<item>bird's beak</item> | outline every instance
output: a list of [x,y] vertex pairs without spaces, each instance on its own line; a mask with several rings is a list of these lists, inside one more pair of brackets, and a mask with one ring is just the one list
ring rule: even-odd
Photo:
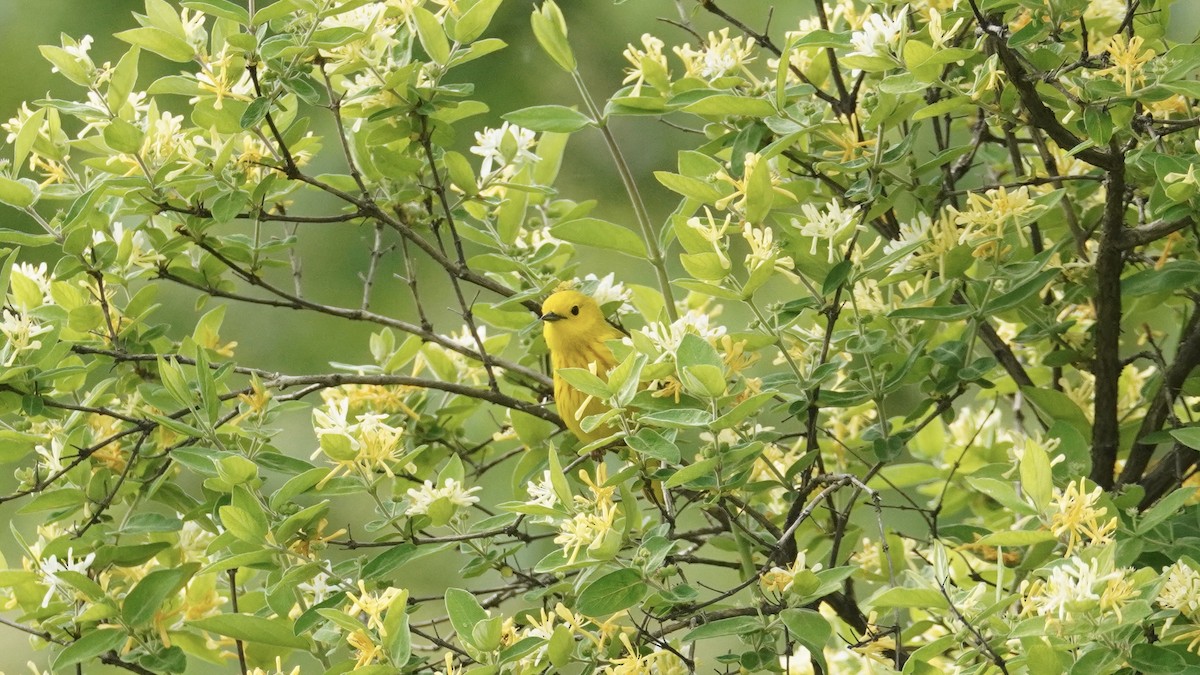
[[554,312],[548,312],[543,315],[539,318],[543,321],[547,321],[551,322],[563,319],[564,317]]

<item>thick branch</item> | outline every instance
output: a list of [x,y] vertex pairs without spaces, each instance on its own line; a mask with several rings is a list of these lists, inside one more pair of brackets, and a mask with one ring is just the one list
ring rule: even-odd
[[1119,355],[1121,311],[1121,296],[1120,279],[1124,263],[1122,244],[1124,229],[1125,194],[1125,175],[1123,161],[1108,172],[1106,180],[1106,201],[1096,261],[1097,290],[1095,301],[1096,315],[1094,351],[1092,370],[1095,380],[1092,464],[1090,479],[1106,490],[1112,488],[1119,441],[1118,397],[1119,378],[1122,367]]
[[1152,397],[1137,435],[1137,439],[1118,481],[1121,485],[1135,483],[1141,479],[1157,444],[1144,440],[1150,435],[1160,430],[1169,417],[1170,410],[1186,379],[1200,363],[1200,311],[1194,311],[1181,335],[1179,347],[1173,363],[1166,369],[1159,388]]
[[1128,249],[1147,244],[1165,236],[1193,225],[1196,221],[1189,216],[1176,220],[1169,221],[1161,219],[1136,228],[1127,229],[1123,231],[1120,243],[1121,248]]
[[[971,0],[970,4],[989,45],[997,55],[1017,93],[1033,125],[1042,130],[1062,148],[1073,149],[1083,142],[1062,124],[1052,110],[1046,106],[1036,88],[1037,81],[1022,64],[1017,54],[1007,46],[1006,26],[991,21],[980,12],[975,0]],[[1123,164],[1123,157],[1094,148],[1085,148],[1075,153],[1080,159],[1107,170],[1113,170]]]

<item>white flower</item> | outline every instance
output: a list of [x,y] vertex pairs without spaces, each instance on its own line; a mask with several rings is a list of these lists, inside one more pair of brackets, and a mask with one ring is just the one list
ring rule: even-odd
[[188,43],[194,47],[199,49],[203,48],[207,37],[205,29],[205,23],[206,17],[204,13],[199,11],[193,11],[185,8],[181,10],[181,20]]
[[583,284],[589,284],[594,283],[594,288],[589,295],[601,306],[613,302],[621,302],[616,312],[619,314],[634,311],[630,301],[632,295],[622,282],[615,282],[615,273],[609,273],[602,278],[590,273],[583,278]]
[[829,202],[826,210],[822,211],[812,204],[803,204],[801,208],[804,219],[792,219],[792,225],[798,228],[801,235],[812,238],[810,254],[816,255],[819,240],[825,240],[827,247],[827,262],[833,262],[837,253],[835,246],[850,230],[862,228],[858,215],[860,207],[856,206],[844,211],[836,200]]
[[336,586],[329,584],[330,579],[329,575],[324,572],[320,572],[309,581],[297,584],[297,589],[304,595],[310,606],[322,602],[330,596],[337,590]]
[[[217,536],[202,528],[197,522],[188,520],[184,522],[180,531],[178,549],[185,560],[200,562],[206,559],[207,548]],[[183,518],[182,513],[178,517]]]
[[531,150],[536,141],[536,132],[505,122],[498,128],[486,128],[481,132],[475,132],[477,145],[471,146],[470,152],[483,158],[480,174],[482,179],[493,175],[493,162],[497,165],[495,172],[500,172],[502,177],[511,177],[527,164],[535,162],[541,159]]
[[909,7],[906,3],[895,16],[891,18],[883,14],[871,14],[864,23],[861,30],[854,32],[851,37],[851,44],[853,48],[849,55],[874,56],[886,56],[895,49],[904,30],[904,24]]
[[1177,610],[1186,617],[1190,619],[1200,615],[1200,573],[1185,562],[1178,561],[1169,567],[1163,569],[1166,580],[1155,600],[1160,606]]
[[0,345],[0,365],[11,366],[20,352],[35,351],[41,348],[42,344],[36,337],[52,330],[52,326],[43,326],[27,315],[14,313],[4,308],[0,325],[0,334],[5,338],[5,344]]
[[1051,616],[1061,621],[1067,620],[1074,611],[1087,608],[1092,602],[1099,603],[1100,596],[1096,589],[1097,584],[1122,576],[1117,572],[1111,572],[1105,575],[1100,575],[1099,562],[1094,559],[1089,563],[1074,556],[1052,570],[1045,582],[1037,581],[1028,586],[1025,601],[1036,614],[1044,616]]
[[313,412],[314,422],[314,429],[318,437],[329,434],[353,436],[348,414],[349,398],[329,400],[325,409],[315,408]]
[[[477,344],[475,339],[472,334],[470,326],[464,325],[461,331],[447,336],[446,339],[454,344],[466,349],[473,350],[477,349]],[[480,342],[487,341],[486,326],[477,325],[475,330]]]
[[526,486],[526,491],[530,498],[526,503],[528,504],[552,508],[558,504],[558,498],[553,488],[550,471],[545,469],[541,481],[529,481]]
[[[36,267],[29,263],[25,262],[20,262],[12,268],[14,278],[18,275],[35,284],[41,293],[42,297],[42,304],[53,304],[53,299],[50,292],[51,286],[51,279],[47,270],[47,265],[44,261]],[[32,307],[23,307],[22,309],[32,309]]]
[[63,437],[55,436],[50,439],[50,446],[39,444],[35,446],[35,451],[42,459],[42,467],[52,474],[56,474],[64,470],[63,458],[64,444]]
[[717,32],[709,32],[707,38],[707,46],[697,50],[688,45],[678,46],[673,50],[684,64],[688,75],[710,80],[733,74],[745,67],[747,63],[754,60],[754,43],[742,36],[729,38],[729,28],[724,28]]
[[59,560],[54,554],[39,562],[39,571],[42,576],[42,582],[49,586],[41,604],[42,609],[47,607],[51,599],[56,592],[61,592],[70,595],[71,586],[67,583],[57,575],[64,571],[70,571],[85,575],[88,568],[95,558],[95,553],[90,553],[77,561],[73,556],[73,548],[69,548],[65,560]]
[[726,333],[725,327],[721,325],[710,326],[710,315],[701,311],[692,309],[675,321],[669,324],[659,322],[651,323],[638,332],[647,337],[655,348],[663,355],[672,354],[678,349],[685,335],[689,333],[697,335],[711,342],[715,341]]
[[480,501],[473,493],[482,489],[478,486],[463,490],[463,485],[454,478],[446,478],[443,487],[436,487],[432,481],[426,480],[420,489],[410,489],[406,491],[412,502],[405,512],[410,516],[428,514],[431,506],[439,499],[445,499],[452,505],[456,507],[467,507]]
[[623,85],[634,81],[634,85],[631,95],[640,96],[642,86],[646,78],[645,70],[648,64],[658,68],[665,74],[668,67],[666,58],[662,51],[664,44],[659,38],[647,33],[641,36],[641,41],[645,49],[641,51],[629,43],[623,53],[624,58],[631,63],[632,67],[626,69],[627,75],[623,81]]

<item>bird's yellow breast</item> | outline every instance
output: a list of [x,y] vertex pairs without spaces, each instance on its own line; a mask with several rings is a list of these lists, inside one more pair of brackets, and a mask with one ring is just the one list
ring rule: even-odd
[[609,407],[595,397],[591,398],[564,380],[557,372],[562,368],[578,368],[589,369],[592,363],[596,363],[596,374],[602,379],[606,380],[607,372],[616,365],[612,352],[603,341],[597,341],[572,345],[568,348],[551,350],[551,361],[554,372],[554,394],[559,414],[569,429],[582,441],[586,443],[611,435],[615,429],[607,424],[586,433],[582,428],[581,423],[584,418],[605,412]]

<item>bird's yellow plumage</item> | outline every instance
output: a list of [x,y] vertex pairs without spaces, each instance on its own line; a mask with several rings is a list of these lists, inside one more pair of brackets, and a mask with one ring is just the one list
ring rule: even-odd
[[562,379],[557,372],[562,368],[589,368],[592,363],[596,364],[595,373],[604,380],[608,371],[616,365],[615,358],[605,341],[622,337],[621,333],[607,322],[597,303],[587,295],[573,290],[555,292],[542,304],[543,334],[550,351],[552,367],[554,371],[554,394],[559,414],[567,426],[582,442],[587,443],[610,435],[613,431],[612,427],[603,426],[586,433],[581,426],[581,421],[588,416],[602,413],[607,409],[604,403],[583,393]]

